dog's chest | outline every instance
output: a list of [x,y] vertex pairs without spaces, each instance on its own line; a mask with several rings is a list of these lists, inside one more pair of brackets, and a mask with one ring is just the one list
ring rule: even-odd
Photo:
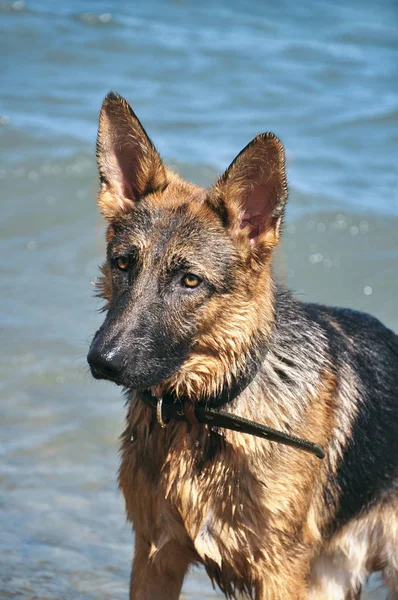
[[234,555],[241,557],[243,552],[251,561],[264,546],[263,537],[267,524],[265,504],[264,486],[253,473],[254,469],[243,453],[225,447],[224,440],[217,437],[210,439],[207,433],[199,435],[194,430],[190,432],[184,427],[169,432],[155,431],[140,440],[139,433],[133,440],[126,435],[122,447],[122,462],[120,472],[120,486],[125,496],[127,513],[137,533],[142,534],[158,552],[170,539],[190,546],[200,560],[206,563],[210,561],[220,566],[222,561],[234,562]]

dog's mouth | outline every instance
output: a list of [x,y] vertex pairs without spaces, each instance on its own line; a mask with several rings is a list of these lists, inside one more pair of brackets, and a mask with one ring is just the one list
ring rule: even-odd
[[140,391],[147,391],[155,398],[159,398],[161,395],[161,391],[163,388],[163,382],[172,375],[173,375],[175,371],[155,374],[153,373],[132,373],[127,369],[116,371],[107,367],[98,368],[98,366],[93,366],[89,361],[91,372],[93,377],[98,380],[103,379],[113,383],[128,390],[134,389]]

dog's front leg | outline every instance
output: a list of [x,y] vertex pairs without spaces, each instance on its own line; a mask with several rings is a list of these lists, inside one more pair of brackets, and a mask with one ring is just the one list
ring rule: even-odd
[[168,543],[158,552],[154,552],[150,545],[147,541],[136,536],[135,551],[133,562],[130,585],[130,600],[178,600],[179,598],[184,578],[190,562],[190,552],[173,542]]

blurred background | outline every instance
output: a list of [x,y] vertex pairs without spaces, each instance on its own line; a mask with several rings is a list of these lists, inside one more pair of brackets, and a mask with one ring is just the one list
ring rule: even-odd
[[[127,97],[166,161],[188,179],[208,187],[249,140],[259,132],[273,130],[286,146],[290,197],[283,246],[277,257],[277,275],[303,299],[348,306],[371,312],[398,332],[398,199],[397,195],[398,89],[398,3],[394,0],[245,2],[194,0],[134,2],[19,0],[0,3],[0,179],[1,201],[0,236],[0,313],[2,342],[0,348],[0,555],[0,597],[28,599],[126,599],[133,537],[125,521],[123,501],[117,490],[118,437],[123,428],[124,406],[119,390],[104,382],[94,382],[88,373],[85,358],[91,336],[102,320],[92,287],[104,254],[103,239],[104,226],[95,208],[97,185],[95,142],[98,114],[104,95],[112,89]],[[184,599],[219,598],[199,569],[188,577],[184,590]],[[372,581],[365,598],[385,598],[379,582]]]

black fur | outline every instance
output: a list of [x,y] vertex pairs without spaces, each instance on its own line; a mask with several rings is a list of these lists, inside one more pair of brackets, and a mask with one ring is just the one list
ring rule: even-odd
[[277,326],[273,339],[276,348],[289,346],[291,355],[298,355],[309,354],[314,362],[313,369],[321,368],[322,356],[327,356],[339,384],[348,364],[356,382],[347,382],[353,396],[346,401],[358,404],[351,431],[338,466],[336,479],[331,479],[325,491],[325,501],[331,508],[330,534],[386,495],[398,491],[398,336],[375,318],[367,314],[351,310],[298,302],[287,292],[276,294]]

